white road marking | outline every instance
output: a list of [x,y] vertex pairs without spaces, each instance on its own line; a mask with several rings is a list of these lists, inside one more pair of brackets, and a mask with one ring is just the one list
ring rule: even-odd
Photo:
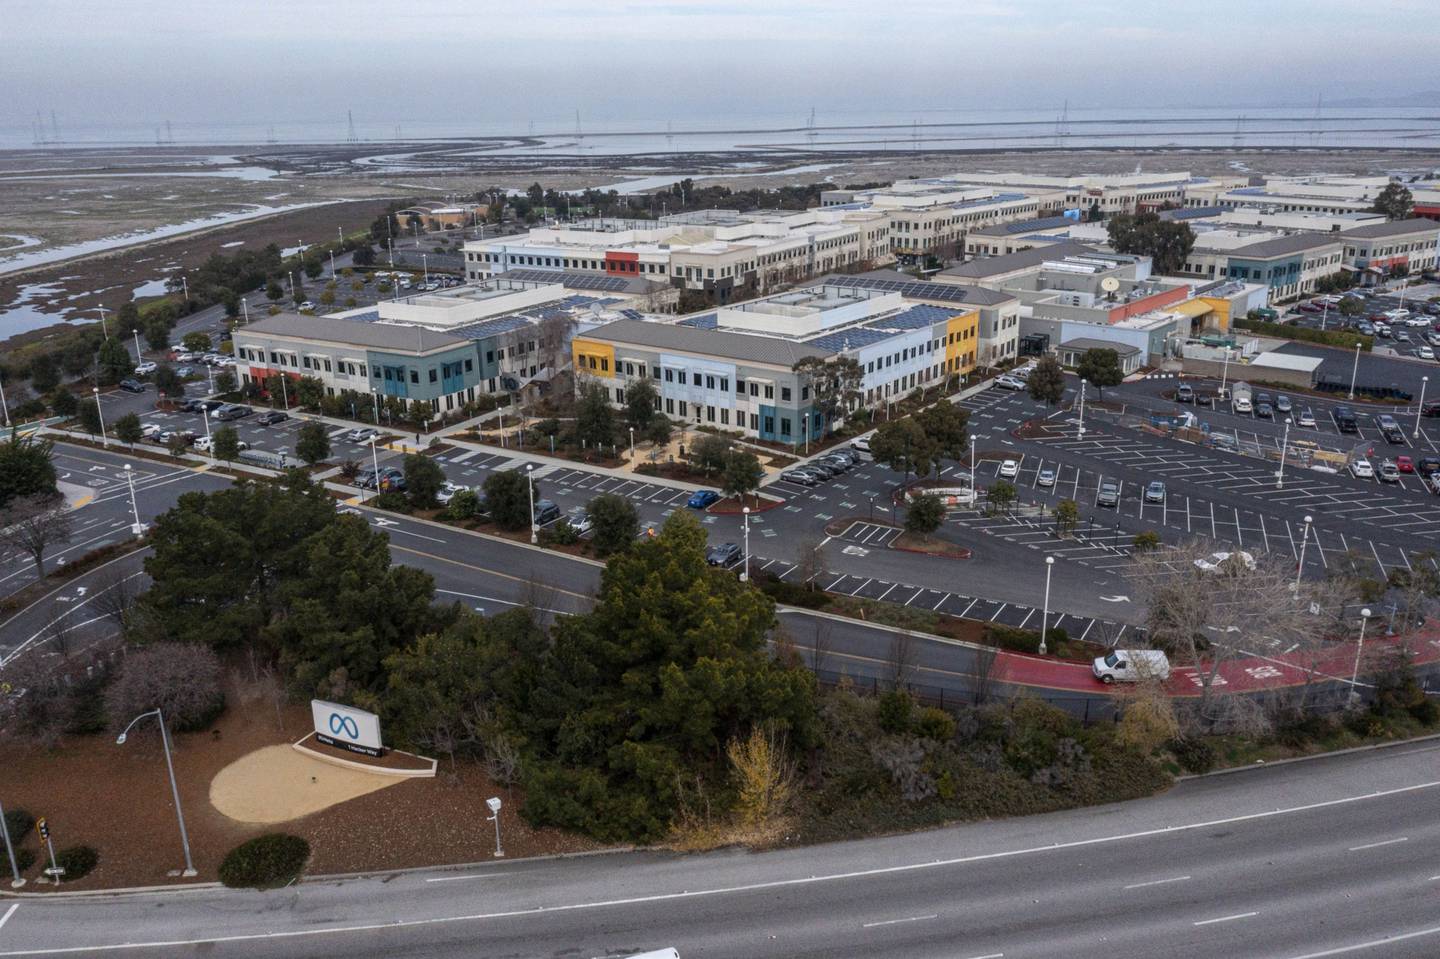
[[1395,943],[1440,934],[1440,927],[1432,927],[1416,931],[1389,936],[1382,939],[1363,942],[1352,945],[1337,947],[1323,951],[1294,956],[1289,959],[1323,959],[1327,957],[1336,956],[1383,946],[1389,946]]
[[1371,849],[1405,842],[1408,841],[1408,837],[1401,837],[1399,838],[1351,847],[1348,851],[1352,852]]
[[1176,877],[1139,883],[1127,885],[1122,888],[1125,890],[1129,890],[1189,880],[1193,877],[1187,876]]
[[472,880],[479,879],[497,878],[499,874],[470,874],[464,875],[428,878],[424,882],[431,883]]
[[[263,933],[245,933],[186,940],[164,940],[47,948],[0,952],[0,957],[127,951],[217,943],[271,941],[492,920],[557,913],[586,911],[621,906],[704,898],[857,879],[902,874],[967,864],[1042,854],[1164,835],[1207,829],[1244,822],[1259,821],[1440,787],[1440,779],[1423,783],[1323,801],[1212,820],[1017,849],[844,872],[707,889],[519,909],[487,913],[409,919]],[[1387,942],[1439,933],[1440,928],[1390,938]],[[1325,952],[1293,959],[1314,959],[1339,952]]]
[[862,924],[862,928],[871,928],[918,921],[932,920],[939,917],[935,914],[919,916],[867,923]]
[[1217,923],[1232,921],[1256,916],[1259,912],[1250,912],[1194,922],[1192,925],[1197,926],[1202,926]]
[[0,928],[3,928],[18,908],[19,904],[15,903],[10,906],[0,918]]

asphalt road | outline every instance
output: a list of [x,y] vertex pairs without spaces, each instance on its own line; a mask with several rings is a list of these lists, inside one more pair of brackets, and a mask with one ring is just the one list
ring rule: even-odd
[[1440,744],[1428,742],[1184,782],[1162,797],[1105,807],[769,853],[723,852],[688,857],[657,852],[621,853],[575,859],[479,863],[463,868],[330,880],[264,893],[212,890],[60,900],[29,898],[0,904],[0,956],[81,955],[195,956],[294,959],[301,957],[608,957],[673,946],[683,958],[896,956],[977,959],[1243,956],[1306,959],[1323,956],[1430,957],[1438,952]]

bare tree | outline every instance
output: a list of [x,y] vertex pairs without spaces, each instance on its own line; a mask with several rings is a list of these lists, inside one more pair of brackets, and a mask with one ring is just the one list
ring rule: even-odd
[[67,615],[70,611],[70,607],[53,601],[48,612],[48,618],[43,630],[43,641],[64,659],[68,659],[72,652],[75,639],[73,620]]
[[890,672],[890,678],[895,688],[902,688],[912,680],[918,661],[918,645],[915,635],[907,630],[898,630],[892,633],[887,662]]
[[554,312],[546,315],[541,319],[535,331],[537,339],[537,363],[540,368],[557,371],[566,365],[565,360],[570,349],[570,344],[578,321],[568,313]]
[[818,616],[812,619],[812,634],[810,664],[811,670],[818,675],[828,668],[829,654],[833,645],[832,626],[829,620]]
[[34,562],[38,577],[44,577],[44,557],[48,547],[70,539],[73,526],[70,510],[61,497],[33,495],[15,499],[0,516],[0,541],[26,553]]
[[822,589],[824,580],[829,570],[822,548],[822,541],[812,537],[805,537],[797,545],[798,555],[796,570],[802,583],[814,590]]
[[988,702],[992,694],[994,666],[998,657],[998,647],[989,645],[979,645],[973,649],[973,700],[975,705],[980,706]]
[[210,724],[224,706],[221,665],[216,654],[207,647],[188,644],[161,642],[130,652],[105,694],[106,709],[112,723],[121,726],[140,713],[157,708],[162,709],[166,724],[171,729],[198,729]]
[[520,606],[525,609],[536,629],[544,629],[553,619],[559,594],[558,588],[540,578],[539,574],[532,571],[525,581],[521,589]]
[[1227,690],[1221,667],[1241,655],[1276,655],[1317,640],[1317,614],[1311,611],[1321,594],[1316,584],[1301,582],[1297,591],[1293,567],[1275,555],[1234,552],[1222,560],[1212,552],[1213,544],[1196,542],[1169,549],[1134,554],[1129,574],[1146,609],[1151,640],[1191,670],[1200,691],[1197,716],[1202,723],[1213,723],[1221,717],[1216,699]]
[[123,633],[127,630],[134,607],[140,595],[140,590],[136,584],[138,574],[128,572],[119,566],[112,566],[96,578],[91,595],[91,603],[97,612],[111,620],[116,629]]

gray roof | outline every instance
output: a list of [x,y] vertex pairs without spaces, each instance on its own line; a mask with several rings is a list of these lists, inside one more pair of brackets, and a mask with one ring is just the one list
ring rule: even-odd
[[1440,232],[1440,222],[1423,218],[1407,219],[1357,227],[1342,231],[1342,239],[1356,238],[1364,239],[1411,235],[1416,233],[1427,232],[1431,233]]
[[970,236],[1002,236],[1021,235],[1032,232],[1071,227],[1076,221],[1063,216],[1055,216],[1021,221],[1013,221],[980,228],[970,231]]
[[425,353],[467,344],[469,340],[446,333],[437,332],[423,327],[288,313],[282,313],[255,321],[237,330],[237,337],[248,333],[290,337],[313,341],[410,353]]
[[1068,241],[1058,244],[1041,246],[1003,255],[976,259],[964,264],[956,265],[941,271],[940,276],[974,279],[981,279],[1037,266],[1047,261],[1062,259],[1068,256],[1092,254],[1097,252],[1096,247],[1075,241]]
[[1091,338],[1082,337],[1066,341],[1060,345],[1060,349],[1075,350],[1106,349],[1112,350],[1120,357],[1134,355],[1140,352],[1138,348],[1128,344]]
[[629,320],[618,320],[582,334],[582,338],[630,344],[662,350],[675,350],[707,356],[787,367],[806,357],[830,357],[837,351],[775,337],[694,328],[663,323]]
[[1234,257],[1245,258],[1266,258],[1291,255],[1342,243],[1340,236],[1328,234],[1304,233],[1298,233],[1267,239],[1230,250],[1229,254]]

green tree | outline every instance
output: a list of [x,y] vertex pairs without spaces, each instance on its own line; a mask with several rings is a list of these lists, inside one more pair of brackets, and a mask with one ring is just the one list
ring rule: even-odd
[[78,413],[78,421],[81,429],[94,436],[102,433],[103,423],[97,402],[92,397],[88,397],[79,404]]
[[924,493],[912,499],[907,509],[904,524],[906,531],[921,534],[927,538],[937,530],[944,521],[946,510],[939,496],[932,493]]
[[153,350],[163,350],[169,345],[170,335],[173,325],[171,321],[159,316],[155,316],[145,322],[142,332],[148,346]]
[[1182,267],[1193,248],[1195,235],[1187,223],[1164,220],[1157,213],[1147,212],[1136,214],[1117,214],[1105,224],[1111,247],[1119,253],[1151,257],[1155,271],[1159,273],[1171,273]]
[[588,382],[581,388],[576,410],[576,436],[588,447],[610,446],[614,441],[615,429],[614,414],[605,388],[598,383]]
[[[0,440],[0,508],[4,508],[14,499],[24,497],[57,496],[57,475],[53,462],[53,443],[49,439],[37,438],[31,434],[14,433],[9,439]],[[87,404],[94,409],[94,402]]]
[[100,385],[112,385],[131,375],[135,362],[119,338],[112,337],[102,341],[99,347],[97,358],[97,366]]
[[267,280],[265,291],[266,298],[273,303],[278,303],[284,296],[284,290],[281,284],[273,277]]
[[679,808],[681,783],[700,784],[710,794],[728,781],[724,745],[762,724],[772,724],[802,750],[816,744],[812,677],[802,670],[778,665],[766,652],[766,638],[775,618],[772,601],[731,575],[705,566],[705,530],[690,516],[678,512],[670,517],[657,537],[620,554],[606,566],[594,611],[558,621],[539,681],[512,726],[525,732],[526,803],[522,814],[533,824],[579,829],[600,839],[652,841],[666,835]]
[[293,282],[291,295],[292,303],[297,307],[308,299],[305,288],[302,276],[297,274],[293,276]]
[[320,378],[312,376],[303,376],[295,383],[295,396],[299,405],[311,409],[319,408],[326,394],[324,384]]
[[114,422],[113,432],[116,439],[132,447],[143,438],[142,424],[139,417],[136,413],[132,412],[122,416]]
[[1147,552],[1155,549],[1159,546],[1161,541],[1159,535],[1154,531],[1147,530],[1137,534],[1134,538],[1133,547],[1136,552]]
[[728,495],[732,495],[744,502],[745,497],[754,492],[759,486],[764,477],[764,471],[756,455],[747,450],[733,450],[725,457],[722,475],[722,489]]
[[233,319],[241,314],[241,301],[239,296],[232,290],[228,288],[221,288],[218,292],[219,299],[222,304],[226,316]]
[[78,411],[79,401],[73,392],[69,388],[61,387],[54,390],[48,399],[49,407],[55,415],[63,417],[73,417]]
[[659,398],[658,393],[652,380],[647,378],[630,381],[626,389],[626,408],[629,425],[642,435],[657,414],[656,408]]
[[208,333],[197,331],[186,333],[182,339],[182,345],[185,350],[196,353],[209,352],[212,348],[212,340]]
[[1349,317],[1359,315],[1364,313],[1366,309],[1364,302],[1356,297],[1347,296],[1342,298],[1338,306],[1338,310],[1341,315]]
[[1032,399],[1052,407],[1062,399],[1065,388],[1064,374],[1058,361],[1053,355],[1047,354],[1040,358],[1027,379],[1027,391]]
[[1056,531],[1059,536],[1064,537],[1072,533],[1078,524],[1079,514],[1078,504],[1073,500],[1067,499],[1059,502],[1056,507],[1055,516]]
[[908,416],[882,424],[871,437],[870,444],[871,454],[875,460],[906,476],[907,481],[911,473],[921,476],[927,475],[939,458],[938,446],[915,419]]
[[221,394],[228,394],[234,392],[237,386],[235,375],[229,367],[225,367],[213,377],[216,390]]
[[1403,184],[1397,181],[1392,181],[1385,186],[1378,195],[1371,211],[1382,214],[1391,220],[1405,220],[1412,217],[1414,208],[1412,192]]
[[586,510],[592,523],[592,545],[599,556],[606,557],[627,549],[634,543],[639,532],[639,516],[636,507],[628,498],[615,494],[601,494],[590,501]]
[[318,422],[305,422],[297,432],[296,455],[308,465],[313,466],[328,459],[331,453],[331,444],[325,424]]
[[937,468],[941,459],[960,460],[965,456],[969,441],[968,424],[969,412],[957,404],[946,401],[941,401],[914,413],[914,419],[934,446],[934,464]]
[[238,434],[234,427],[226,425],[215,430],[212,434],[212,451],[217,458],[226,462],[233,462],[238,456],[240,451]]
[[723,470],[734,446],[733,441],[728,437],[711,434],[702,434],[691,444],[689,458],[694,465],[709,475]]
[[59,385],[60,375],[54,357],[49,354],[42,353],[34,357],[30,363],[29,372],[32,388],[38,393],[47,393]]
[[323,305],[332,306],[336,301],[336,297],[335,293],[329,290],[326,290],[320,294],[320,301]]
[[430,509],[436,505],[436,496],[445,481],[445,475],[440,465],[431,458],[419,453],[405,455],[403,466],[406,486],[406,495],[413,506],[420,509]]
[[1002,512],[1015,502],[1017,495],[1016,487],[1008,481],[997,479],[987,490],[987,502],[992,513]]
[[139,329],[141,325],[138,304],[132,300],[123,304],[117,312],[116,322],[118,330],[127,331]]
[[310,279],[318,279],[322,274],[324,270],[322,262],[317,258],[308,258],[304,260],[303,270],[306,276]]
[[184,382],[177,374],[174,368],[168,364],[159,364],[153,375],[153,381],[158,391],[162,396],[173,399],[184,395],[185,389]]
[[1077,367],[1077,375],[1099,389],[1099,396],[1103,398],[1103,388],[1117,386],[1123,382],[1124,377],[1117,352],[1113,349],[1105,348],[1094,348],[1086,351],[1082,356]]
[[[491,473],[484,482],[484,491],[488,510],[495,523],[504,529],[515,530],[528,528],[530,521],[528,481],[521,469]],[[536,498],[540,495],[537,489]]]
[[664,416],[658,415],[651,420],[643,437],[658,447],[665,447],[669,442],[673,432],[673,426],[670,420]]

